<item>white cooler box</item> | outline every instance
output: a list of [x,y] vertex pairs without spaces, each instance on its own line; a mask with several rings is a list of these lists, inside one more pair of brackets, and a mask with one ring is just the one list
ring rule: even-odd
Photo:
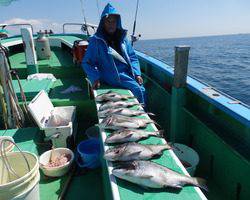
[[54,147],[67,147],[67,138],[73,134],[73,125],[76,119],[75,120],[76,107],[74,106],[54,107],[49,98],[47,94],[44,90],[41,90],[32,100],[29,104],[28,107],[29,112],[30,112],[37,124],[41,130],[44,130],[46,139],[51,139]]

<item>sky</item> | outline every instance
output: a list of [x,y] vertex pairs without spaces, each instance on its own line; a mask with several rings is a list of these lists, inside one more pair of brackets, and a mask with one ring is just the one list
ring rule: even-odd
[[[216,35],[246,33],[250,33],[250,0],[140,0],[137,21],[136,34],[142,34],[141,39],[150,39],[171,38]],[[0,6],[0,23],[23,23],[27,22],[33,24],[36,31],[43,29],[51,29],[55,32],[62,32],[62,24],[66,22],[74,22],[83,23],[83,17],[80,0],[17,0],[12,2],[9,6]],[[136,0],[82,0],[84,7],[85,15],[88,23],[98,24],[99,20],[99,16],[98,7],[101,12],[104,7],[107,3],[111,3],[118,11],[121,14],[123,27],[131,33],[135,16],[136,4]],[[78,27],[73,28],[78,30]]]

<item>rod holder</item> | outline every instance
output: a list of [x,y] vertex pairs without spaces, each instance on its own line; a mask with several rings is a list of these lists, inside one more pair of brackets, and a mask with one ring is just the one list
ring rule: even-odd
[[186,98],[186,94],[185,88],[187,79],[187,75],[188,61],[190,47],[188,46],[176,46],[175,49],[175,58],[174,77],[172,89],[171,100],[171,110],[170,131],[170,141],[174,143],[174,142],[178,141],[179,142],[183,142],[187,140],[188,139],[186,133],[185,135],[186,124],[185,119],[183,115],[182,107],[185,105]]
[[190,47],[188,46],[175,46],[175,56],[174,73],[174,77],[173,86],[177,88],[185,87],[187,78],[187,74],[188,64],[189,53]]

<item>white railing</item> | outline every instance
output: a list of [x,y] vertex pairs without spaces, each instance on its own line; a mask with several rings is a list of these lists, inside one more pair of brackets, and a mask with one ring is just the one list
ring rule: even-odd
[[15,24],[0,24],[0,28],[5,29],[6,27],[13,26],[30,26],[32,30],[32,34],[33,32],[33,26],[31,24],[27,23],[17,23]]
[[64,23],[63,26],[63,33],[66,33],[65,28],[67,26],[81,26],[81,30],[84,32],[87,32],[88,28],[90,28],[95,32],[98,26],[93,24],[85,23]]

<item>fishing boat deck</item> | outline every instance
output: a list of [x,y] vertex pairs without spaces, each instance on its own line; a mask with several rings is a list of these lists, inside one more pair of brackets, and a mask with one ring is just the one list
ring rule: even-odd
[[[132,183],[116,178],[112,174],[112,163],[107,161],[103,161],[103,170],[107,170],[104,173],[104,178],[105,186],[110,188],[104,191],[111,191],[110,193],[106,193],[106,199],[116,199],[114,200],[122,199],[126,200],[133,199],[156,199],[186,199],[184,200],[193,199],[206,199],[206,198],[199,188],[191,186],[187,186],[180,190],[168,189],[146,189]],[[184,167],[176,156],[172,150],[166,150],[160,158],[154,159],[152,161],[167,167],[173,170],[182,174],[188,174]],[[161,138],[151,137],[147,139],[139,142],[139,143],[144,144],[161,144],[165,143],[165,140]],[[109,131],[105,130],[101,130],[101,137],[104,151],[110,146],[104,143],[105,139],[110,133]],[[129,90],[119,89],[112,89],[112,91],[122,94],[133,95]],[[158,129],[153,124],[149,124],[145,130],[148,131],[154,131]],[[106,92],[111,89],[98,89],[95,93],[95,96]],[[97,108],[101,105],[97,104]],[[147,113],[144,117],[148,117]],[[98,120],[101,122],[101,119]]]
[[[235,152],[219,137],[214,133],[209,124],[204,125],[202,118],[199,118],[185,106],[183,114],[186,118],[188,129],[185,129],[185,135],[194,135],[193,145],[194,149],[198,151],[201,156],[197,174],[209,177],[209,192],[207,196],[210,199],[237,199],[249,197],[249,179],[245,178],[249,171],[249,163],[244,160]],[[21,80],[25,93],[29,97],[28,101],[39,92],[42,87],[47,91],[54,106],[60,106],[73,105],[77,106],[77,115],[79,135],[81,135],[88,127],[93,125],[97,122],[95,102],[90,100],[85,79],[81,68],[74,65],[72,59],[71,48],[75,40],[84,39],[84,35],[56,35],[50,36],[52,47],[52,57],[48,60],[37,61],[40,72],[47,73],[51,73],[58,79],[52,85],[48,82],[40,85],[36,83],[28,85],[25,80]],[[172,68],[163,65],[164,73],[159,73],[159,70],[154,71],[149,67],[155,65],[160,66],[159,62],[152,59],[137,52],[138,56],[141,60],[142,71],[145,71],[145,86],[149,92],[150,102],[150,108],[152,103],[161,99],[161,102],[150,111],[154,112],[157,116],[157,121],[164,126],[164,130],[169,130],[170,122],[171,91],[167,92],[161,84],[172,76]],[[108,178],[112,177],[107,163],[103,160],[103,169],[94,170],[74,177],[65,199],[77,199],[80,197],[86,197],[83,199],[103,199],[103,187],[108,200],[115,192],[112,187],[115,184]],[[134,198],[143,199],[168,199],[170,198],[183,199],[201,198],[200,194],[195,187],[188,186],[182,189],[179,193],[172,190],[146,190],[134,184],[115,178],[116,182],[115,186],[118,193],[118,198],[123,199],[130,199]],[[27,79],[27,74],[25,56],[21,47],[22,41],[21,36],[1,41],[4,45],[9,47],[11,53],[10,58],[12,68],[17,69],[20,79]],[[15,139],[20,147],[24,150],[32,151],[38,155],[44,151],[37,151],[42,147],[35,142],[33,131],[28,131],[28,129],[20,129],[18,130],[9,130],[0,132],[6,134],[13,132]],[[49,179],[44,182],[41,180],[40,187],[41,199],[57,199],[65,181],[66,177],[56,179]],[[194,96],[192,92],[197,93],[198,87],[194,86],[190,86],[191,79],[189,76],[188,81],[188,94],[192,97],[188,98],[198,103],[194,104],[189,102],[188,106],[198,110],[206,111],[207,107],[213,111],[212,103],[210,102],[215,100],[207,97],[202,98]],[[153,161],[164,165],[181,173],[185,173],[185,170],[181,164],[170,151],[165,151],[162,157]],[[79,87],[83,90],[75,93],[64,94],[60,93],[72,85]],[[141,142],[146,143],[158,144],[163,141],[152,137]],[[245,128],[240,126],[239,133],[244,133],[249,135],[249,128]],[[229,180],[217,179],[221,174]],[[109,131],[102,134],[103,141]],[[107,90],[101,89],[96,92],[101,93]],[[153,130],[154,127],[148,126],[147,130]],[[196,104],[204,105],[204,110]],[[171,75],[167,74],[163,74],[171,70]],[[239,177],[238,169],[242,169]],[[228,115],[223,114],[224,118],[228,118]],[[103,184],[101,177],[105,177]],[[210,151],[211,146],[216,148]],[[16,79],[13,84],[17,86]],[[241,105],[229,105],[237,107]],[[242,113],[248,113],[241,109]],[[122,93],[125,91],[115,90]],[[233,176],[226,176],[231,173]],[[40,135],[38,130],[36,135]],[[153,77],[157,75],[157,79]],[[29,86],[32,85],[33,89]]]
[[[78,199],[78,197],[83,197],[86,199],[102,199],[103,195],[103,190],[102,181],[100,181],[102,177],[101,169],[97,169],[90,171],[86,171],[86,173],[77,174],[74,176],[69,189],[66,194],[65,199]],[[22,151],[28,151],[33,153],[39,156],[44,152],[50,149],[52,147],[47,143],[43,143],[42,136],[42,132],[37,128],[25,128],[21,129],[16,129],[4,130],[0,131],[0,136],[11,136]],[[43,175],[42,171],[40,174],[41,176],[39,184],[40,188],[40,200],[46,200],[48,199],[53,200],[57,200],[59,195],[62,191],[66,181],[69,176],[68,174],[62,177],[58,178],[49,178]],[[15,146],[14,151],[19,151]],[[95,188],[92,186],[95,185]]]
[[[11,68],[17,70],[22,85],[28,101],[30,100],[42,89],[46,90],[54,106],[62,106],[73,105],[77,106],[80,113],[78,118],[83,117],[80,121],[85,124],[89,116],[81,113],[84,107],[88,106],[88,111],[92,110],[95,116],[95,105],[90,103],[87,88],[87,84],[84,78],[83,73],[81,68],[75,66],[72,61],[72,56],[69,50],[66,50],[60,47],[55,46],[51,48],[52,52],[50,59],[38,61],[39,72],[51,73],[58,79],[53,83],[48,80],[39,81],[35,80],[32,82],[26,80],[27,74],[27,69],[24,52],[18,52],[10,55]],[[191,186],[186,187],[179,191],[169,189],[167,190],[146,190],[138,186],[122,180],[112,177],[110,170],[110,164],[103,160],[103,168],[89,171],[78,176],[74,177],[66,195],[66,199],[75,199],[78,197],[83,197],[87,199],[103,199],[103,188],[104,188],[106,199],[114,198],[115,199],[159,199],[163,198],[190,199],[205,199],[205,197],[199,189]],[[18,129],[2,131],[1,134],[12,136],[21,149],[33,152],[38,156],[51,147],[42,145],[40,143],[42,135],[38,128],[26,128],[24,129]],[[52,179],[45,176],[41,172],[40,189],[40,199],[57,199],[67,179],[68,175],[60,178],[56,178]],[[153,161],[182,173],[186,172],[179,160],[175,156],[172,151],[165,151],[162,157]],[[68,47],[72,47],[75,40],[81,39],[81,37],[71,36],[60,36],[59,40],[55,35],[54,39],[64,44]],[[73,85],[83,89],[80,92],[64,94],[61,92]],[[151,137],[151,138],[140,142],[144,144],[163,144],[161,139]],[[13,80],[15,88],[20,99],[20,92],[17,84],[17,80]],[[16,38],[7,42],[14,42],[18,45],[20,39]],[[149,125],[147,128],[148,132],[154,130],[155,126]],[[116,89],[117,92],[128,94],[127,90]],[[102,140],[104,141],[105,137],[108,132],[102,132]],[[98,94],[106,91],[106,89],[96,91]],[[110,178],[116,181],[110,183]],[[100,181],[103,177],[104,184]],[[108,147],[102,143],[104,148]]]
[[[69,78],[73,76],[75,77],[79,77],[83,76],[83,70],[79,67],[75,66],[72,61],[70,52],[66,51],[59,47],[52,47],[51,49],[52,51],[50,59],[46,60],[38,60],[38,64],[39,72],[42,73],[51,73],[57,78]],[[25,52],[21,52],[10,56],[11,68],[16,70],[17,71],[20,78],[26,78],[28,74],[27,73],[27,67],[25,59]]]

